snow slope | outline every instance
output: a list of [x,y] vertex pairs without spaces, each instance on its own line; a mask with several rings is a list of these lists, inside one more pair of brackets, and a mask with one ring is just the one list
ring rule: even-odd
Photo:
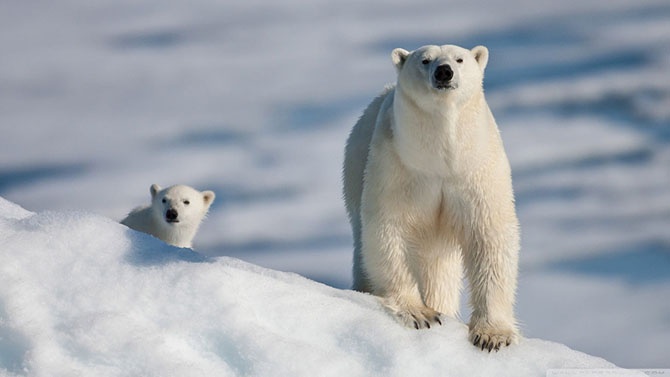
[[346,135],[369,101],[395,76],[389,55],[394,47],[412,49],[427,43],[489,46],[490,56],[484,84],[488,100],[498,121],[512,166],[522,237],[517,315],[528,337],[548,339],[631,368],[670,367],[670,145],[670,0],[467,0],[283,0],[279,1],[173,0],[32,0],[0,2],[0,195],[32,211],[84,211],[119,220],[133,207],[149,202],[149,185],[181,183],[217,192],[216,201],[194,242],[197,250],[209,256],[230,256],[264,267],[296,273],[336,288],[350,287],[352,242],[341,196],[341,165]]
[[607,361],[572,350],[562,345],[537,339],[524,339],[519,345],[493,353],[482,352],[468,343],[466,326],[454,319],[439,328],[420,331],[403,328],[389,316],[372,296],[332,288],[291,273],[278,272],[226,257],[208,258],[189,250],[171,247],[154,238],[131,230],[106,218],[81,212],[46,211],[34,214],[0,198],[0,319],[0,375],[15,376],[436,376],[544,376],[549,368],[613,368]]

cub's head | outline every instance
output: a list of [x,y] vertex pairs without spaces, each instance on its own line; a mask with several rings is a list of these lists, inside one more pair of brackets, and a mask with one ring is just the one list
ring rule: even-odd
[[478,46],[470,50],[454,45],[429,45],[410,52],[401,48],[397,48],[392,51],[392,60],[398,72],[398,79],[397,86],[412,95],[460,96],[460,98],[467,98],[474,93],[482,90],[483,73],[488,62],[488,49],[483,46]]
[[205,216],[215,197],[214,191],[206,191],[200,192],[188,186],[182,185],[176,185],[163,189],[155,183],[150,188],[152,199],[152,211],[156,219],[165,224],[172,226],[186,226],[197,225]]

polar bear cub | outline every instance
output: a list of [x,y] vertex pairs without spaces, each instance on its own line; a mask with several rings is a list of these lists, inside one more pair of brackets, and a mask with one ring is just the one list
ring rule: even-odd
[[154,183],[150,188],[152,200],[151,205],[139,207],[130,212],[121,223],[131,228],[154,236],[173,246],[191,248],[193,239],[196,234],[200,224],[214,200],[215,194],[211,191],[198,191],[191,187],[183,185],[175,185],[163,189]]
[[519,229],[515,210],[510,168],[497,126],[483,93],[483,76],[488,60],[488,48],[479,45],[471,50],[452,45],[435,46],[431,45],[410,52],[399,48],[392,51],[392,59],[397,71],[397,85],[386,89],[370,104],[352,130],[346,145],[343,180],[346,206],[354,236],[354,289],[378,295],[389,310],[406,325],[420,329],[439,323],[441,314],[453,317],[458,315],[463,265],[469,281],[472,313],[469,325],[469,339],[473,344],[489,351],[516,342],[519,336],[514,315],[514,306],[518,267]]

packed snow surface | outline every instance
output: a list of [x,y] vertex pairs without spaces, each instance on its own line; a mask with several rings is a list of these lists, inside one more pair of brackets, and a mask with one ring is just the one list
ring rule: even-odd
[[373,296],[326,286],[295,274],[270,270],[228,257],[204,257],[191,250],[172,247],[150,236],[133,231],[107,218],[82,212],[44,212],[33,214],[0,197],[0,375],[39,376],[480,376],[540,377],[550,368],[612,368],[612,364],[556,343],[535,339],[525,339],[518,345],[492,353],[479,350],[467,342],[467,326],[456,320],[445,321],[442,327],[419,331],[403,327],[386,313]]

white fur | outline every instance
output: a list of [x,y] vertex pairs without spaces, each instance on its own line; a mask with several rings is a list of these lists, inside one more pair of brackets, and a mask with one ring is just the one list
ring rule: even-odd
[[[397,85],[384,90],[369,106],[352,130],[346,145],[344,169],[344,196],[354,235],[354,289],[379,295],[389,310],[408,326],[423,328],[439,322],[440,313],[455,318],[458,314],[463,265],[470,284],[472,313],[470,324],[470,339],[475,345],[492,350],[516,342],[519,337],[513,310],[516,288],[519,241],[518,222],[515,211],[510,169],[496,123],[485,99],[482,87],[483,74],[488,61],[488,50],[481,45],[471,50],[452,45],[422,47],[412,52],[399,49],[393,50],[392,59],[398,71]],[[435,75],[438,66],[446,64],[452,68],[454,78],[440,88]]]
[[[215,197],[214,192],[208,191],[200,192],[188,186],[182,185],[177,185],[162,189],[154,183],[150,189],[152,200],[151,205],[137,208],[130,212],[126,218],[120,222],[131,228],[154,236],[169,244],[179,247],[191,248],[193,240],[201,222],[204,218]],[[168,210],[177,211],[172,213],[177,215],[174,222],[169,222],[167,214]]]

